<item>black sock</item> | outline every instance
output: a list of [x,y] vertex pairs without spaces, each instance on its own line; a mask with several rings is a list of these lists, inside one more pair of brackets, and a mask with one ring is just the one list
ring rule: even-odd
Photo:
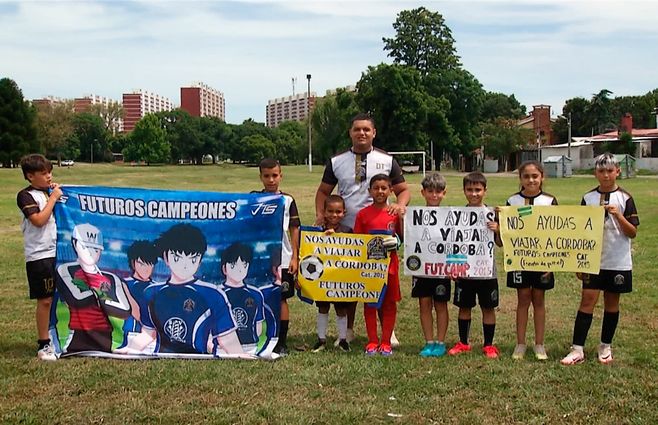
[[619,318],[619,311],[615,312],[610,312],[604,311],[601,334],[601,342],[605,344],[611,344],[616,330]]
[[38,350],[40,350],[45,347],[45,346],[50,344],[50,339],[39,339],[37,340],[38,346]]
[[289,326],[289,320],[281,320],[280,322],[280,326],[278,338],[278,345],[282,346],[287,347],[287,337]]
[[482,345],[486,346],[493,345],[493,341],[494,337],[496,324],[487,324],[483,323],[483,328],[484,344]]
[[470,329],[471,319],[458,319],[458,326],[460,342],[464,344],[468,344],[469,334]]
[[593,315],[578,310],[574,326],[574,330],[572,343],[573,345],[584,346],[590,326],[591,326]]

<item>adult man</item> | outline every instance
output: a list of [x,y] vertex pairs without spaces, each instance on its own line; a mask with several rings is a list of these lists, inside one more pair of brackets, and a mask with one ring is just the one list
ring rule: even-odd
[[[369,181],[375,174],[386,174],[391,178],[392,190],[395,194],[397,202],[388,205],[387,210],[390,214],[402,215],[410,199],[410,192],[403,176],[401,168],[393,157],[382,150],[373,147],[373,141],[376,135],[374,119],[368,114],[360,113],[353,117],[350,123],[349,135],[352,142],[352,148],[335,155],[327,162],[323,176],[315,196],[316,226],[324,222],[324,202],[338,184],[338,193],[345,201],[346,212],[341,224],[354,228],[356,214],[363,208],[373,203],[369,191]],[[348,341],[353,340],[353,326],[356,306],[348,312]],[[399,345],[394,333],[391,339],[394,346]]]
[[327,162],[323,176],[315,196],[316,224],[322,223],[324,219],[324,201],[338,184],[338,194],[345,200],[346,212],[343,224],[353,228],[356,215],[359,210],[372,203],[368,188],[370,178],[376,174],[388,174],[392,181],[392,189],[398,201],[389,205],[388,212],[402,214],[410,199],[410,192],[402,174],[401,168],[392,156],[381,150],[373,147],[373,141],[376,135],[374,119],[369,114],[359,113],[351,120],[349,133],[352,143],[352,148],[335,155]]

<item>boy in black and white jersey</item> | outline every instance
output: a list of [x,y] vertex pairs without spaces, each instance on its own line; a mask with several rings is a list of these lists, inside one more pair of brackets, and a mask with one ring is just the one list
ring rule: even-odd
[[17,194],[17,204],[23,215],[21,227],[24,237],[24,249],[29,287],[30,299],[37,299],[36,316],[36,321],[38,336],[38,346],[37,357],[42,360],[56,360],[57,356],[51,344],[49,333],[49,316],[55,287],[54,280],[57,229],[53,213],[55,204],[62,194],[59,184],[52,182],[52,171],[53,167],[49,160],[38,154],[31,154],[22,158],[20,162],[24,177],[31,185],[23,189]]
[[609,152],[597,157],[595,163],[595,174],[600,186],[584,194],[581,205],[600,205],[605,207],[605,216],[600,271],[598,275],[582,275],[582,289],[581,302],[575,321],[571,352],[560,361],[565,365],[572,365],[584,362],[584,345],[592,321],[593,311],[602,290],[604,294],[604,313],[601,334],[601,342],[598,349],[598,361],[604,365],[613,362],[611,343],[618,324],[620,294],[632,292],[632,272],[631,239],[635,238],[639,221],[636,207],[632,196],[617,185],[616,180],[620,173],[618,160]]

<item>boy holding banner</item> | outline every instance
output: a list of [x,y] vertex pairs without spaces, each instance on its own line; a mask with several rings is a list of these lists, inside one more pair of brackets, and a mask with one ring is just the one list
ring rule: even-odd
[[[482,350],[486,357],[494,359],[499,357],[499,350],[493,343],[496,322],[495,309],[499,304],[498,282],[496,277],[494,267],[494,278],[474,279],[458,278],[455,282],[454,304],[459,307],[458,323],[459,337],[460,341],[447,352],[452,356],[471,351],[471,346],[468,342],[471,320],[471,312],[476,302],[476,295],[482,311],[482,315],[484,342]],[[487,181],[485,176],[479,172],[473,172],[466,175],[463,180],[463,190],[468,203],[467,207],[486,207],[484,200],[486,193]],[[487,227],[495,232],[495,244],[501,246],[498,223],[494,221],[487,222]]]
[[604,294],[604,311],[601,334],[601,342],[598,348],[598,361],[603,364],[610,364],[613,360],[611,344],[618,323],[620,294],[632,292],[632,272],[631,239],[635,238],[639,221],[635,204],[631,195],[617,185],[616,180],[621,171],[616,157],[608,152],[596,157],[595,166],[595,175],[599,183],[598,187],[586,193],[581,201],[581,205],[600,205],[605,207],[604,228],[600,270],[599,275],[582,275],[582,292],[580,306],[575,319],[571,352],[560,361],[564,365],[575,365],[585,361],[584,346],[593,316],[593,311],[602,290]]
[[[419,354],[423,357],[440,357],[446,354],[445,339],[449,318],[447,303],[451,294],[451,284],[449,278],[413,276],[411,296],[419,300],[419,313],[422,330],[426,343]],[[426,201],[426,206],[439,207],[446,194],[446,179],[437,172],[427,175],[421,182],[421,194]],[[433,310],[436,310],[437,324],[437,340],[434,339],[433,327]]]
[[[375,231],[384,231],[392,235],[383,243],[390,252],[390,262],[388,273],[386,291],[380,309],[364,304],[364,314],[368,339],[365,351],[366,355],[372,356],[379,353],[383,356],[391,356],[393,353],[391,345],[391,336],[396,322],[397,304],[401,298],[398,273],[399,267],[399,262],[396,250],[398,244],[395,235],[401,233],[400,218],[399,214],[390,214],[387,210],[387,200],[392,192],[391,178],[384,174],[377,174],[371,178],[369,190],[373,200],[373,204],[360,210],[357,214],[355,222],[354,233],[366,234]],[[382,336],[379,340],[377,323],[378,309],[381,313]]]

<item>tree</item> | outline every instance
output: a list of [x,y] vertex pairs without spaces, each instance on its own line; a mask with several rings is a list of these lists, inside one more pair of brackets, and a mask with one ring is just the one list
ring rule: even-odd
[[34,123],[36,112],[24,99],[22,92],[16,83],[8,78],[2,78],[0,82],[0,162],[3,167],[15,167],[23,155],[39,151],[39,147],[36,135],[36,129]]
[[98,103],[91,106],[88,112],[100,116],[104,123],[106,129],[110,134],[115,135],[120,132],[120,120],[123,119],[124,111],[122,104],[118,102],[113,101],[107,104]]
[[252,164],[257,164],[264,158],[272,158],[275,156],[276,150],[274,143],[263,135],[259,134],[253,134],[249,136],[245,136],[240,142],[241,150],[238,155],[242,160]]
[[607,142],[603,144],[603,152],[609,152],[615,154],[628,154],[633,156],[636,155],[636,146],[633,142],[633,137],[631,133],[626,132],[622,132],[617,142]]
[[59,162],[62,158],[77,159],[80,153],[77,144],[68,142],[72,140],[74,129],[73,122],[74,118],[73,101],[66,101],[64,102],[53,102],[43,105],[39,105],[37,108],[35,124],[40,147],[40,150],[50,157],[56,156]]
[[589,108],[587,111],[592,119],[594,120],[595,127],[595,131],[599,134],[612,129],[616,128],[616,126],[612,119],[610,106],[611,102],[609,97],[613,92],[607,89],[602,89],[596,94],[594,94],[590,102]]
[[388,56],[393,58],[395,64],[407,65],[417,69],[422,75],[426,75],[433,70],[447,70],[461,67],[454,45],[455,41],[449,28],[445,23],[443,16],[438,13],[430,11],[423,7],[417,9],[401,11],[393,24],[396,34],[394,38],[383,38],[384,50],[388,52]]
[[123,150],[124,159],[127,161],[144,161],[148,166],[152,163],[161,163],[168,162],[170,158],[170,147],[167,140],[167,135],[165,130],[161,126],[159,118],[154,114],[148,114],[137,122],[134,129],[130,135],[128,145]]
[[526,107],[520,104],[513,94],[509,96],[501,93],[485,91],[483,95],[482,104],[481,121],[493,121],[498,118],[507,118],[522,119],[526,114]]
[[87,160],[95,162],[112,161],[112,156],[109,147],[109,139],[110,135],[107,130],[101,117],[92,113],[85,112],[83,113],[75,114],[73,118],[73,133],[68,142],[78,146],[81,160]]
[[313,157],[316,161],[323,162],[327,161],[333,154],[350,147],[350,142],[348,134],[349,120],[359,112],[359,108],[356,103],[356,96],[355,92],[338,89],[335,95],[329,95],[319,99],[313,110],[311,120],[313,131]]
[[518,127],[516,119],[503,118],[499,118],[491,122],[484,123],[481,127],[481,143],[485,148],[485,154],[491,157],[503,160],[503,169],[507,172],[509,155],[515,152],[534,141],[534,132],[530,129]]
[[308,152],[307,141],[307,123],[296,121],[284,121],[279,126],[274,129],[276,153],[276,158],[283,164],[296,164],[303,163],[304,159]]

